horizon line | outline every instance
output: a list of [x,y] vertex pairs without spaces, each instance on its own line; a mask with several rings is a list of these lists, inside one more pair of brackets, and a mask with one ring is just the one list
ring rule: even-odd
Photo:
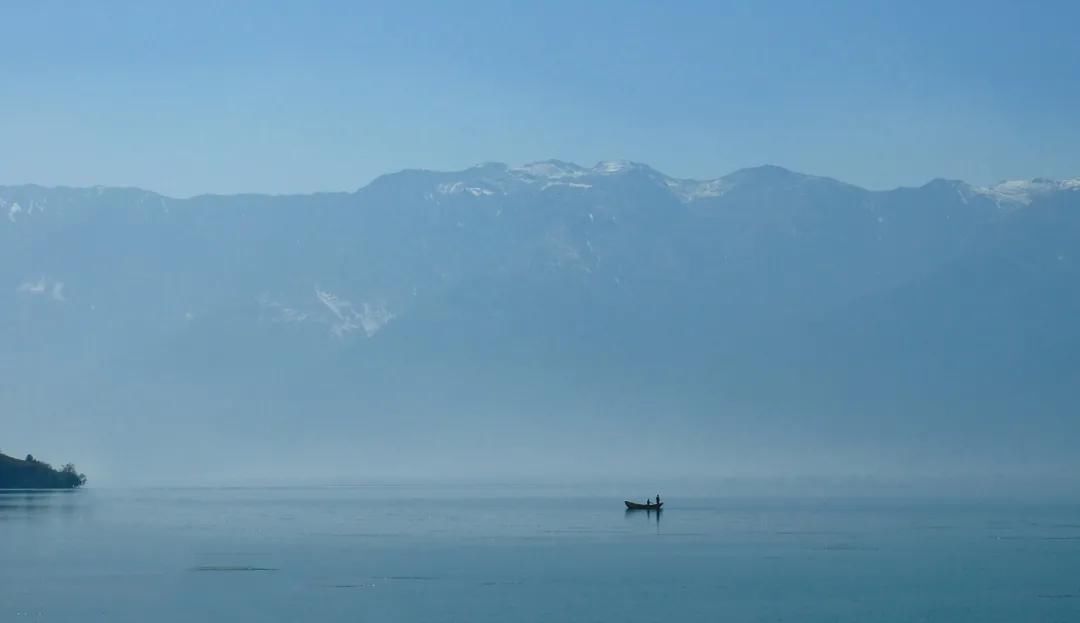
[[644,162],[625,159],[601,160],[591,166],[584,166],[572,161],[550,158],[513,165],[499,161],[486,161],[477,163],[461,169],[406,168],[379,174],[366,183],[351,190],[321,190],[276,192],[244,191],[224,193],[212,192],[203,192],[186,195],[170,195],[143,186],[126,184],[96,184],[90,185],[46,184],[35,182],[0,183],[0,189],[34,188],[48,190],[103,191],[136,191],[150,194],[160,198],[181,201],[210,197],[298,197],[324,195],[351,195],[367,189],[380,180],[402,174],[417,173],[436,175],[464,174],[477,169],[493,167],[502,167],[508,172],[521,170],[534,165],[553,164],[567,165],[582,170],[584,174],[613,176],[621,174],[624,170],[610,171],[598,170],[603,165],[622,164],[630,168],[644,168],[674,182],[705,184],[722,180],[747,172],[773,170],[798,177],[828,181],[870,193],[888,193],[900,190],[924,188],[932,184],[942,182],[962,184],[974,190],[991,190],[1007,184],[1049,182],[1053,183],[1074,182],[1080,188],[1080,177],[1053,178],[1040,176],[1029,178],[1008,178],[1000,180],[993,185],[979,186],[960,179],[941,177],[935,177],[918,186],[900,185],[882,189],[872,189],[831,176],[808,173],[775,164],[769,163],[741,167],[719,176],[703,178],[680,177],[667,174]]

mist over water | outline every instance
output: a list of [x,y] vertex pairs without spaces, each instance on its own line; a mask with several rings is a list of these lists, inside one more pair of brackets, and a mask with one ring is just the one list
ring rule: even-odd
[[535,487],[382,485],[365,487],[86,490],[75,492],[15,492],[0,494],[0,619],[106,622],[218,620],[289,621],[370,618],[400,621],[685,620],[916,621],[984,622],[1071,620],[1080,614],[1080,506],[1065,504],[895,499],[691,497],[663,493],[668,511],[624,512],[621,495],[571,487]]

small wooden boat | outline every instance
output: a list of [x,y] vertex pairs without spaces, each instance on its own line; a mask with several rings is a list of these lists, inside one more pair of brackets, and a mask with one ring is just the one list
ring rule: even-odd
[[650,503],[644,504],[628,501],[624,501],[628,511],[629,510],[654,510],[658,511],[662,509],[663,503],[655,504]]

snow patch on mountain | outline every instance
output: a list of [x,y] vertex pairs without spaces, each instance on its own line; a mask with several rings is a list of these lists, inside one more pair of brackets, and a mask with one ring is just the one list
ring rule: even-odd
[[1029,180],[1007,180],[992,186],[975,188],[974,191],[995,200],[1000,204],[1028,205],[1034,200],[1053,193],[1063,191],[1080,191],[1080,178],[1061,180],[1053,180],[1042,178],[1037,178]]
[[275,324],[312,324],[328,326],[331,334],[338,338],[344,338],[358,332],[365,337],[372,337],[396,317],[383,302],[355,304],[328,290],[315,286],[315,301],[295,307],[272,299],[267,295],[261,296],[259,302],[263,312],[263,321]]
[[687,202],[695,200],[723,196],[732,186],[722,178],[702,181],[687,179],[666,178],[665,183],[669,190],[681,200]]
[[510,174],[520,178],[526,178],[526,181],[545,180],[559,180],[584,176],[588,172],[584,168],[575,164],[554,160],[540,161],[509,169]]
[[17,200],[0,197],[0,212],[6,211],[7,218],[11,223],[15,223],[19,220],[36,212],[44,212],[46,200],[38,201],[31,199],[28,204],[21,203]]
[[603,161],[599,162],[593,167],[592,172],[600,174],[615,174],[625,172],[641,166],[629,161],[623,160],[612,160],[610,161]]
[[273,313],[268,320],[273,323],[302,323],[308,320],[310,315],[307,313],[285,305],[271,299],[265,295],[260,298],[260,303],[261,307]]
[[331,330],[337,337],[343,337],[357,330],[362,330],[366,337],[372,337],[394,318],[394,314],[390,312],[383,303],[370,303],[364,302],[357,306],[331,292],[315,287],[316,298],[331,312],[336,320],[331,325]]
[[46,280],[43,278],[35,282],[25,282],[19,285],[16,292],[29,293],[27,294],[38,295],[43,294],[47,289]]
[[561,181],[593,176],[607,176],[616,175],[632,171],[652,171],[647,165],[626,160],[612,160],[599,162],[589,169],[576,164],[555,160],[549,160],[530,163],[516,167],[507,170],[510,175],[528,183],[534,183],[538,181]]
[[550,189],[548,188],[559,187],[581,189],[589,189],[593,187],[592,184],[577,182],[553,181],[544,183],[540,190],[542,191]]
[[38,279],[26,281],[22,283],[16,288],[16,292],[31,296],[43,296],[57,302],[64,302],[67,300],[64,293],[65,284],[61,281],[55,281],[42,277]]
[[447,195],[454,195],[463,193],[467,193],[475,197],[496,195],[496,191],[489,188],[485,188],[477,186],[469,186],[464,182],[458,181],[458,182],[439,184],[437,190],[440,194]]

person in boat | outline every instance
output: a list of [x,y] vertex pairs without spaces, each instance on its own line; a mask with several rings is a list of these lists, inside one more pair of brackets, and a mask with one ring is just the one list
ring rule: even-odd
[[659,506],[661,502],[660,503],[660,498],[659,494],[657,494],[656,499],[656,505]]

